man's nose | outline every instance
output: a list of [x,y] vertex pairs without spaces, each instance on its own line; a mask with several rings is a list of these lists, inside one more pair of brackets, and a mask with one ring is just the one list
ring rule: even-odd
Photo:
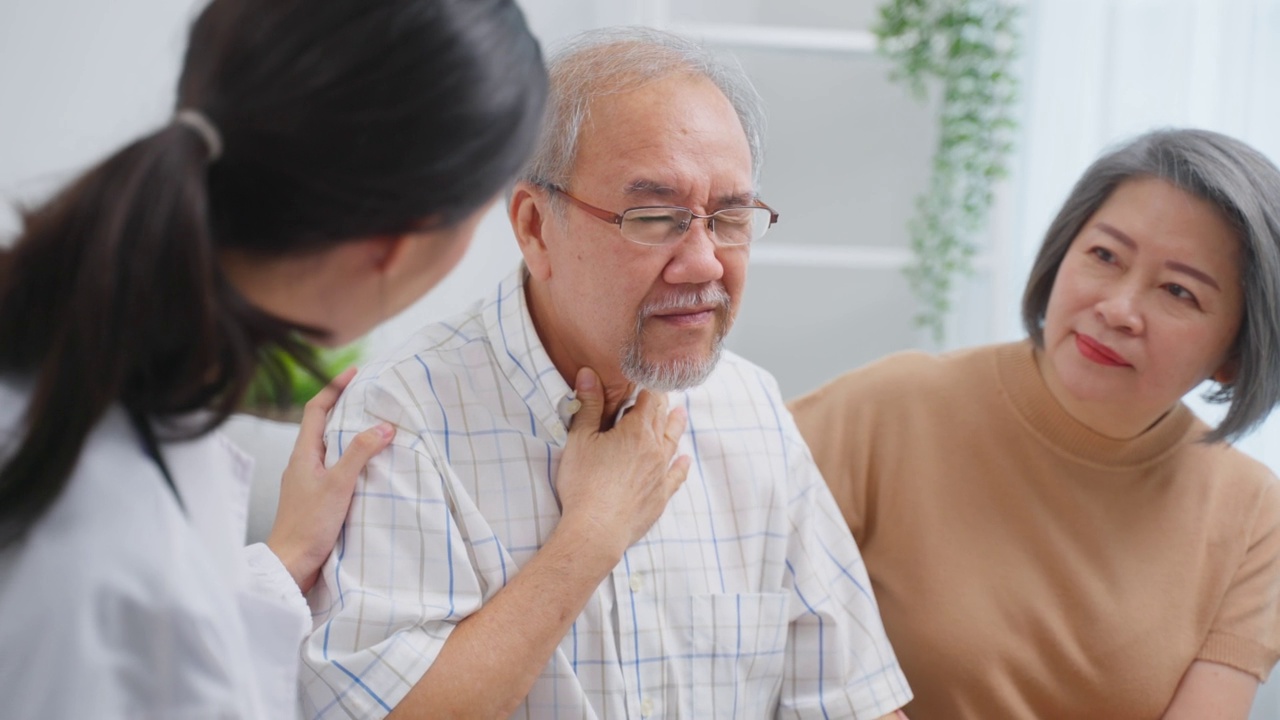
[[717,253],[718,247],[708,225],[708,219],[693,218],[683,234],[674,244],[673,254],[664,271],[664,280],[671,284],[700,284],[718,280],[724,275],[724,267]]

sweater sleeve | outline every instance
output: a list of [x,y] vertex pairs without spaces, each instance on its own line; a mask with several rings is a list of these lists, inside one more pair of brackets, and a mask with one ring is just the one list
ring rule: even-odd
[[1242,530],[1249,531],[1249,541],[1246,552],[1223,599],[1207,638],[1196,659],[1223,664],[1249,673],[1264,682],[1280,657],[1280,484],[1273,478],[1261,493],[1256,514],[1250,523],[1242,523]]

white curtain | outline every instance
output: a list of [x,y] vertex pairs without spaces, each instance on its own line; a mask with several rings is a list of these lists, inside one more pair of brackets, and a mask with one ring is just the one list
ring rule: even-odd
[[[1280,0],[1031,0],[1026,3],[1026,71],[1024,129],[1019,162],[1012,182],[1015,212],[1008,271],[1016,278],[1025,278],[1048,223],[1078,176],[1104,148],[1158,126],[1193,126],[1219,131],[1246,141],[1280,164]],[[1264,427],[1238,445],[1280,474],[1280,416],[1277,412]],[[1280,677],[1274,677],[1261,692],[1250,720],[1280,719]],[[1221,411],[1192,397],[1188,401],[1208,419],[1217,420]],[[1012,336],[1018,334],[1018,317],[1011,311],[999,333]]]

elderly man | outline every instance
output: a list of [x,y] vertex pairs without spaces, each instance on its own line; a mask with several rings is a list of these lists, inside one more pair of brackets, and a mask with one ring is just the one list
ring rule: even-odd
[[685,40],[649,30],[588,32],[553,57],[550,119],[534,161],[512,195],[508,211],[525,261],[491,296],[462,317],[424,328],[393,357],[367,367],[331,418],[328,435],[331,460],[357,431],[386,419],[399,427],[394,446],[370,463],[339,545],[311,599],[318,625],[304,648],[304,703],[309,717],[486,717],[579,718],[882,717],[912,697],[883,630],[859,554],[768,373],[720,349],[744,290],[749,247],[778,218],[756,195],[761,120],[758,97],[746,79]]

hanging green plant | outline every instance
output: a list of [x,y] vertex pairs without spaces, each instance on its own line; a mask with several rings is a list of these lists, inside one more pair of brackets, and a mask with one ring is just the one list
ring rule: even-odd
[[296,421],[300,420],[302,407],[324,387],[329,380],[360,360],[363,351],[359,342],[339,348],[311,348],[310,353],[314,371],[280,348],[265,349],[258,371],[250,384],[242,405],[246,412],[273,419]]
[[1012,67],[1020,42],[1016,22],[1019,10],[1004,0],[890,0],[879,7],[879,19],[874,29],[880,54],[895,63],[891,78],[905,82],[923,100],[934,87],[940,93],[939,136],[928,189],[917,199],[916,212],[908,225],[913,261],[905,271],[921,309],[915,319],[940,345],[944,339],[944,323],[951,306],[952,289],[958,275],[970,273],[978,246],[976,240],[995,198],[994,185],[1005,176],[1016,123],[1013,116],[1018,84]]

